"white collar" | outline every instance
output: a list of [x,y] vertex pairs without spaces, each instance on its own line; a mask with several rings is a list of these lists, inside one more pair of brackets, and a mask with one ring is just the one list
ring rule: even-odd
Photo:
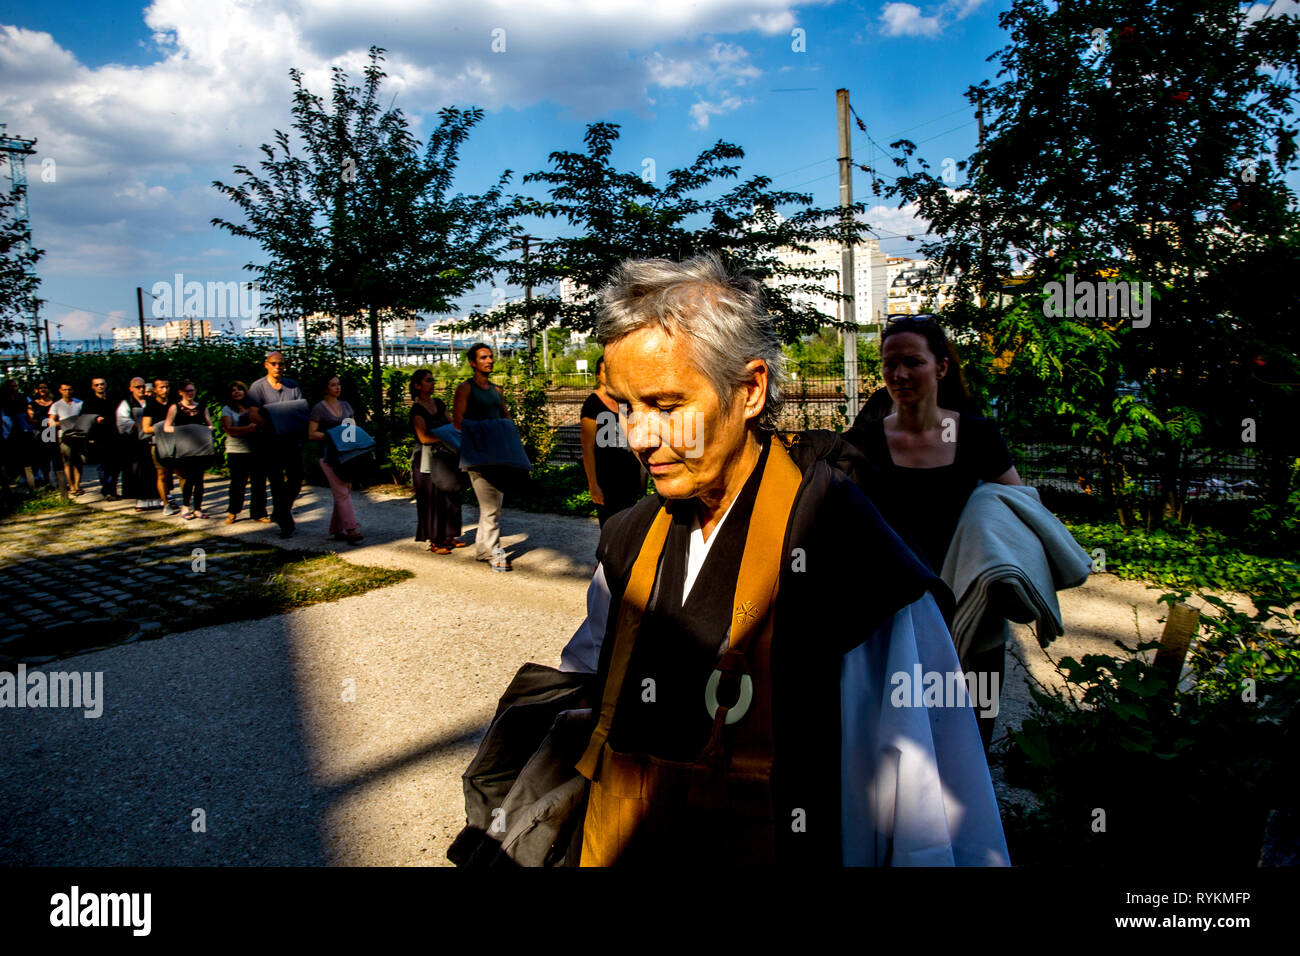
[[719,519],[707,540],[704,537],[697,507],[693,508],[692,526],[689,540],[686,571],[681,601],[685,602],[714,542],[718,539],[719,533],[735,503],[735,498]]

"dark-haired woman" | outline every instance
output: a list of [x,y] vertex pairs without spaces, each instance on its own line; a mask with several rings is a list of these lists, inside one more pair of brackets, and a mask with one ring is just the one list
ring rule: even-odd
[[250,516],[255,522],[270,523],[266,506],[266,484],[262,466],[262,456],[257,453],[256,446],[258,427],[251,419],[247,396],[247,386],[241,381],[232,381],[228,387],[227,404],[220,410],[223,430],[226,437],[225,448],[229,473],[228,500],[226,523],[235,523],[242,509],[247,487],[250,509]]
[[[182,498],[181,518],[187,520],[208,517],[201,508],[207,459],[195,459],[178,459],[175,469],[180,478]],[[179,400],[168,408],[163,430],[171,434],[178,425],[204,425],[211,429],[211,420],[207,407],[197,402],[196,388],[193,381],[182,381],[178,392]]]
[[54,401],[49,385],[43,381],[35,384],[35,393],[28,406],[28,417],[35,439],[32,448],[33,456],[31,462],[43,481],[47,481],[51,488],[59,488],[63,474],[61,452],[57,441],[53,440],[54,432],[50,430],[50,416]]
[[[881,340],[882,373],[894,411],[874,420],[866,407],[844,437],[862,451],[875,467],[871,496],[889,522],[940,573],[964,506],[980,480],[1016,486],[1022,484],[1003,438],[994,424],[974,414],[955,350],[934,318],[915,316],[888,324]],[[999,687],[1005,666],[1004,647],[999,644],[995,649],[971,655],[961,666],[977,673],[996,673]],[[986,752],[990,744],[994,717],[977,717]]]
[[[411,473],[417,501],[417,542],[429,542],[429,549],[433,554],[448,555],[455,548],[467,547],[466,543],[458,540],[462,527],[460,494],[442,489],[435,480],[435,474],[451,479],[458,477],[457,456],[433,434],[433,430],[451,423],[445,403],[433,396],[434,376],[428,369],[418,369],[413,374],[409,387],[412,398],[411,425],[416,442],[411,459]],[[429,471],[423,470],[428,457]]]
[[346,422],[355,423],[354,412],[350,404],[341,398],[341,381],[336,374],[325,381],[325,397],[311,410],[307,438],[311,441],[323,442],[325,449],[319,464],[332,492],[333,504],[329,531],[334,540],[342,540],[352,543],[360,542],[363,538],[351,499],[351,482],[343,479],[330,464],[330,439],[326,433]]
[[865,408],[844,437],[859,448],[876,467],[878,484],[873,496],[889,520],[920,550],[937,574],[940,570],[966,501],[980,480],[1018,486],[1022,484],[997,426],[975,414],[961,374],[959,361],[940,325],[931,317],[909,317],[889,323],[881,339],[882,372],[894,411],[873,421]]

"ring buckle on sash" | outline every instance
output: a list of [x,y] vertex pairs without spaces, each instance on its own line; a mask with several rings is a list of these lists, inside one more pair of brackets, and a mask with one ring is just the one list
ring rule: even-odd
[[[735,705],[728,709],[724,722],[729,725],[735,723],[745,716],[753,699],[753,684],[752,677],[746,673],[739,674],[740,683],[738,697]],[[705,701],[706,709],[711,719],[715,718],[720,705],[717,698],[717,692],[722,674],[721,669],[715,669],[706,683],[705,692]]]

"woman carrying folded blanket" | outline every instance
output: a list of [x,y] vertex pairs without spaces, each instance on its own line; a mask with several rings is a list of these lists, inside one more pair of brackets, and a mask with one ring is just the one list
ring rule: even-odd
[[[843,437],[860,449],[876,468],[876,486],[867,490],[888,521],[924,557],[936,574],[940,573],[965,503],[981,480],[1009,485],[1022,485],[1008,449],[996,425],[974,413],[956,353],[933,316],[922,315],[891,319],[881,338],[882,373],[894,408],[891,414],[872,420],[866,408]],[[1003,647],[961,662],[967,670],[997,672],[999,684],[1004,670]],[[993,717],[978,718],[986,749],[991,739]]]
[[[342,479],[336,470],[337,460],[331,452],[331,444],[327,431],[347,423],[356,424],[353,409],[349,403],[341,399],[341,381],[336,374],[326,381],[324,389],[325,397],[311,410],[307,436],[310,441],[323,442],[325,450],[320,461],[320,467],[328,482],[333,496],[333,508],[329,529],[332,540],[356,543],[363,539],[351,499],[351,483]],[[334,467],[328,459],[334,459]]]
[[434,434],[435,429],[452,423],[444,402],[432,394],[435,386],[433,373],[427,369],[418,369],[413,374],[409,387],[412,398],[411,425],[416,442],[411,459],[412,478],[417,502],[417,526],[415,541],[429,543],[429,551],[438,555],[449,555],[453,549],[466,547],[468,543],[458,540],[462,527],[461,501],[460,492],[449,490],[451,483],[465,473],[459,471],[456,452]]
[[[207,518],[202,509],[205,471],[208,463],[206,458],[178,459],[175,469],[179,476],[182,493],[181,519]],[[174,432],[176,427],[187,425],[201,425],[211,428],[211,419],[207,408],[196,401],[196,388],[193,382],[186,380],[180,384],[178,402],[168,408],[164,429],[168,433]]]

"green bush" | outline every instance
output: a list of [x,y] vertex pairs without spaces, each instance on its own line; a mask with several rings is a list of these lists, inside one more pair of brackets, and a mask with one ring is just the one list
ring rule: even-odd
[[[1192,658],[1195,687],[1181,694],[1174,686],[1176,678],[1141,655],[1160,646],[1153,642],[1141,643],[1118,658],[1098,653],[1054,662],[1065,683],[1064,692],[1031,686],[1031,713],[993,754],[1011,785],[1032,790],[1040,800],[1038,808],[1010,807],[1003,817],[1013,864],[1059,866],[1179,864],[1254,866],[1268,810],[1295,806],[1291,777],[1297,727],[1296,636],[1264,631],[1262,619],[1245,619],[1220,604],[1221,617],[1202,619],[1208,634]],[[1187,594],[1169,594],[1161,600],[1179,600]]]
[[1262,557],[1237,550],[1231,538],[1221,532],[1205,528],[1171,528],[1150,532],[1122,528],[1117,524],[1091,524],[1068,521],[1064,522],[1082,547],[1090,553],[1100,547],[1104,552],[1105,570],[1122,578],[1150,580],[1163,586],[1198,590],[1213,589],[1262,594],[1271,597],[1300,594],[1300,564],[1292,560]]

